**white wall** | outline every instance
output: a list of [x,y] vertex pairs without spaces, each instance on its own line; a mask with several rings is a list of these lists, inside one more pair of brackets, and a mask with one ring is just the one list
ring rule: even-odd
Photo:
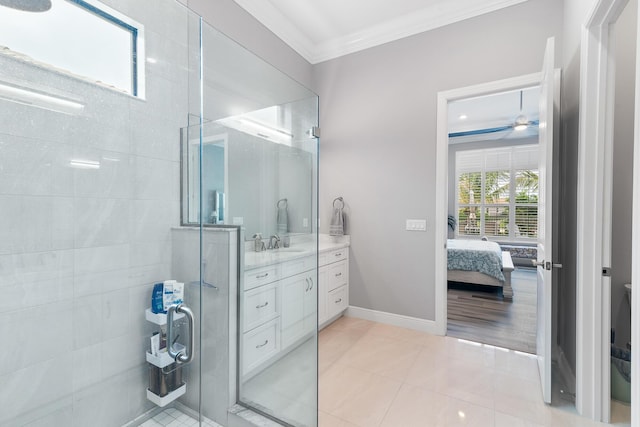
[[312,65],[303,58],[274,34],[260,23],[232,0],[179,0],[204,18],[204,20],[217,29],[281,71],[307,87],[311,87],[312,81]]
[[[350,278],[350,303],[355,306],[431,320],[435,318],[434,293],[434,227],[446,227],[446,224],[434,224],[435,211],[434,198],[436,185],[446,185],[435,181],[436,119],[436,95],[441,91],[540,71],[546,38],[550,36],[562,37],[562,4],[554,0],[531,0],[522,4],[316,65],[314,69],[314,87],[320,98],[320,124],[322,128],[320,147],[320,231],[328,231],[333,197],[344,196],[350,214],[348,231],[351,235]],[[404,230],[405,219],[427,219],[427,232],[408,232]]]
[[616,62],[613,153],[612,260],[611,293],[612,315],[611,324],[616,330],[616,345],[624,349],[631,338],[631,325],[629,301],[625,294],[624,283],[631,283],[631,235],[633,187],[632,183],[633,173],[634,112],[635,102],[634,95],[635,81],[637,0],[630,0],[615,25],[615,54]]

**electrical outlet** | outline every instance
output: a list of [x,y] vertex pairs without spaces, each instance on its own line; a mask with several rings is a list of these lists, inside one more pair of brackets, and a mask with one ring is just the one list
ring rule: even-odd
[[407,219],[406,222],[406,230],[411,231],[426,231],[426,220]]

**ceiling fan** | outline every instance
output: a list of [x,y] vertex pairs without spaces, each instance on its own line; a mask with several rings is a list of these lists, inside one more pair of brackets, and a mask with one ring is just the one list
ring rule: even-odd
[[540,124],[538,120],[534,120],[530,121],[524,113],[523,115],[523,92],[521,89],[520,94],[520,112],[519,114],[512,123],[502,126],[458,132],[453,132],[449,133],[449,138],[455,138],[478,135],[483,135],[499,133],[504,133],[503,138],[510,134],[514,131],[519,132],[529,129],[531,127],[536,127]]

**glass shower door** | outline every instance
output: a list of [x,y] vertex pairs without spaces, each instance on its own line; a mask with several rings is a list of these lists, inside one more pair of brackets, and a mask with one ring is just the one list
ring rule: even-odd
[[[220,297],[221,289],[212,292],[202,287],[202,346],[200,357],[203,362],[212,358],[232,369],[233,381],[227,384],[229,401],[285,425],[317,427],[317,205],[318,141],[313,130],[318,126],[318,100],[315,94],[204,23],[202,29],[203,85],[202,137],[201,142],[202,180],[201,207],[191,219],[198,218],[203,224],[203,267],[228,271],[228,295]],[[229,236],[228,259],[211,258],[213,252],[207,253],[207,236]],[[204,308],[208,303],[206,293],[229,303],[228,308],[217,307],[228,314],[227,321],[207,321],[215,312]],[[201,381],[202,414],[206,415],[215,399],[205,391],[207,387],[216,392],[203,366]],[[229,351],[223,356],[213,343],[206,344],[207,337],[219,335],[220,328],[228,332]],[[218,239],[209,246],[219,252],[223,245]]]

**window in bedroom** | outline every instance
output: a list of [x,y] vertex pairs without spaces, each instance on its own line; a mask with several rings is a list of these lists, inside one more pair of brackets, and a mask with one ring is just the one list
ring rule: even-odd
[[538,188],[538,145],[521,145],[511,147],[458,151],[456,155],[456,206],[458,223],[457,236],[488,236],[506,240],[524,240],[537,238]]

